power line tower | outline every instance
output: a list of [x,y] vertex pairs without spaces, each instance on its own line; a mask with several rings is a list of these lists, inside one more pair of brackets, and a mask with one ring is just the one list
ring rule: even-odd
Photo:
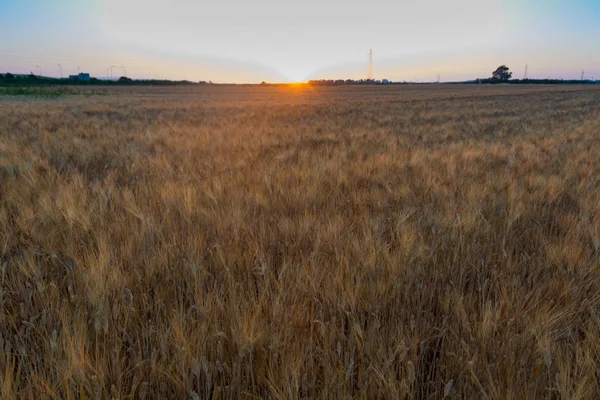
[[525,69],[524,78],[522,79],[527,80],[528,78],[528,65],[526,65]]
[[372,49],[371,48],[369,52],[369,56],[368,75],[368,79],[371,80],[373,79],[373,53]]

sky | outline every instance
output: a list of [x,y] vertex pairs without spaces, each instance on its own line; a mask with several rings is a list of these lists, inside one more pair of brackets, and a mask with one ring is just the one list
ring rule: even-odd
[[133,78],[166,78],[238,83],[251,82],[297,82],[312,79],[358,79],[367,77],[369,48],[373,50],[374,78],[398,81],[433,81],[439,73],[442,81],[454,81],[488,77],[497,66],[505,64],[511,68],[515,78],[522,78],[527,64],[529,78],[550,78],[579,79],[583,69],[586,77],[600,79],[600,0],[313,0],[211,0],[0,0],[0,72],[32,73],[54,76],[73,74],[79,70],[100,77],[128,75]]

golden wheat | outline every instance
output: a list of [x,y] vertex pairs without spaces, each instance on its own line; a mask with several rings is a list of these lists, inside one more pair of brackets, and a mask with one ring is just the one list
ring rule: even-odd
[[300,87],[117,88],[99,96],[66,96],[56,100],[0,97],[0,398],[14,398],[486,398],[599,398],[600,363],[600,87],[439,86],[419,86],[319,88]]

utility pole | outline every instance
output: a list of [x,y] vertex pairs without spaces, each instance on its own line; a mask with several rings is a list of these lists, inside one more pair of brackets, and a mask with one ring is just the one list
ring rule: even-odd
[[121,66],[120,69],[121,67],[124,71],[124,76],[127,77],[127,70],[125,66]]
[[58,64],[60,71],[60,75],[61,79],[63,78],[62,69],[62,68],[61,64]]
[[81,67],[77,66],[77,70],[78,76],[80,73],[80,68]]
[[584,79],[584,75],[585,71],[583,70],[582,69],[581,77],[581,81],[585,80]]
[[370,49],[369,54],[369,58],[368,75],[368,79],[371,80],[373,79],[373,53],[372,49]]
[[111,65],[110,68],[110,77],[112,81],[113,78],[113,69],[115,66],[116,65]]
[[528,65],[526,65],[525,69],[524,78],[522,79],[527,80],[528,78]]

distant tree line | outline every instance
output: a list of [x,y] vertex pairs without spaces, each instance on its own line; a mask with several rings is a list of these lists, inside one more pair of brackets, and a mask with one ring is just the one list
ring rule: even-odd
[[[512,79],[513,74],[506,65],[501,65],[493,71],[491,77],[487,78],[480,78],[472,81],[454,82],[447,82],[454,84],[498,84],[502,83],[515,84],[598,84],[600,81],[588,80],[573,80],[551,79]],[[368,85],[391,84],[395,85],[402,84],[432,84],[433,82],[426,83],[406,82],[392,82],[386,79],[382,80],[364,79],[357,80],[347,79],[346,80],[340,79],[334,80],[330,79],[328,80],[324,79],[322,80],[311,80],[307,83],[312,86],[331,86],[354,85]]]
[[7,74],[0,74],[0,82],[7,83],[13,82],[17,79],[16,78],[13,74],[9,73],[5,73]]
[[507,83],[510,84],[593,84],[600,83],[599,81],[587,80],[577,80],[573,79],[569,80],[557,79],[511,79],[513,74],[506,65],[502,65],[492,72],[492,76],[489,78],[477,79],[466,83],[489,84]]
[[[208,85],[213,83],[209,81],[204,81],[194,82],[186,80],[173,81],[169,80],[145,79],[133,79],[123,76],[116,80],[104,80],[92,77],[89,81],[82,81],[70,79],[62,79],[38,76],[32,73],[27,75],[20,75],[8,73],[0,74],[0,86],[37,86],[62,85],[66,86],[91,85],[103,85],[108,86],[131,85],[165,86],[174,85]],[[512,74],[507,66],[503,65],[495,70],[490,78],[480,78],[475,80],[462,82],[447,82],[455,84],[497,84],[501,83],[514,84],[599,84],[600,81],[588,80],[537,79],[512,79]],[[393,82],[386,79],[379,80],[369,79],[362,79],[358,80],[350,79],[324,79],[320,80],[309,80],[308,84],[312,86],[331,86],[354,85],[386,85],[419,84],[414,82]],[[266,81],[261,84],[267,85]]]
[[561,79],[514,79],[506,81],[489,78],[485,78],[483,79],[478,79],[474,81],[464,82],[458,82],[456,83],[481,84],[497,84],[501,83],[514,85],[515,84],[600,84],[600,81],[588,80],[581,80],[571,79],[567,80]]
[[330,86],[353,85],[375,85],[390,84],[393,83],[386,79],[380,80],[368,79],[364,79],[356,80],[350,79],[342,80],[344,79],[330,80],[323,79],[321,80],[309,80],[308,84],[312,86]]
[[38,76],[32,73],[27,75],[17,75],[9,73],[0,74],[0,85],[7,86],[13,85],[24,86],[57,85],[67,85],[65,86],[75,85],[79,86],[84,85],[104,85],[108,86],[129,85],[191,85],[210,84],[204,81],[195,82],[184,80],[175,81],[169,80],[145,79],[133,79],[126,77],[121,77],[116,80],[103,80],[93,77],[88,81],[82,81],[74,79],[62,79]]

